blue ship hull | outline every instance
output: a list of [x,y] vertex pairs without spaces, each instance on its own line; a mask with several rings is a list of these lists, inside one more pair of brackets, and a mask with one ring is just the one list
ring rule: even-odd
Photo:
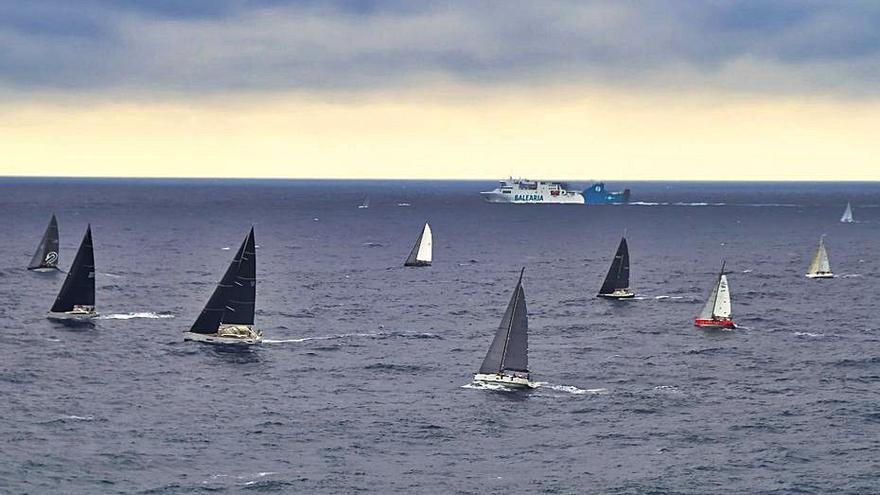
[[628,203],[630,199],[630,189],[625,189],[622,191],[611,192],[605,190],[605,184],[601,182],[593,184],[582,192],[585,204],[589,205],[608,204],[619,204]]

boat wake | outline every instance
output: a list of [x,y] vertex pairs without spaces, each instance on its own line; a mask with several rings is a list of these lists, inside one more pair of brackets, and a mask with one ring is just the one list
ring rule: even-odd
[[440,335],[424,332],[367,332],[365,333],[350,333],[312,337],[307,337],[288,339],[263,339],[262,343],[298,343],[312,341],[321,341],[352,338],[377,338],[398,337],[422,339],[442,339]]
[[478,382],[472,382],[461,386],[461,388],[481,390],[499,391],[506,392],[516,392],[522,389],[507,386],[503,384],[498,383]]
[[845,274],[840,277],[842,278],[860,278],[864,276],[861,274]]
[[540,388],[545,388],[557,391],[564,392],[576,395],[591,394],[601,395],[609,393],[606,388],[587,389],[583,389],[570,385],[560,385],[547,382],[536,382],[536,385]]
[[818,338],[822,337],[825,335],[820,333],[800,332],[794,332],[794,335],[799,337]]
[[112,314],[99,316],[97,319],[115,320],[126,320],[138,318],[151,319],[163,319],[174,318],[174,315],[166,313],[144,312],[128,312],[130,313]]
[[663,295],[654,296],[655,301],[656,300],[667,300],[665,299],[674,300],[682,299],[685,297],[683,296],[675,296]]

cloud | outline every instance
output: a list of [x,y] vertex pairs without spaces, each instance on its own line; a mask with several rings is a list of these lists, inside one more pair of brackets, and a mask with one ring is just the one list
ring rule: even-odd
[[298,90],[326,92],[405,88],[445,81],[474,85],[594,84],[668,90],[712,89],[769,92],[799,92],[844,95],[875,95],[880,69],[880,3],[869,1],[832,2],[808,0],[747,1],[657,0],[642,1],[612,0],[518,0],[475,2],[340,1],[148,0],[121,2],[111,0],[0,2],[0,87],[17,91],[32,90],[201,94]]

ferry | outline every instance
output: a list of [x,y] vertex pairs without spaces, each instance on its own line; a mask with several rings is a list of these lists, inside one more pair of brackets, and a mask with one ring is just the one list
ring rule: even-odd
[[484,200],[490,203],[514,203],[518,204],[539,203],[566,204],[612,204],[625,203],[629,202],[630,192],[629,188],[619,192],[609,192],[605,190],[605,184],[601,182],[595,183],[583,191],[570,190],[568,183],[562,182],[508,178],[499,182],[499,186],[495,190],[480,192]]

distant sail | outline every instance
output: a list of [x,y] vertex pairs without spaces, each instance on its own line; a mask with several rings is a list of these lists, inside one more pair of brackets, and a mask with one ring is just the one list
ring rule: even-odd
[[600,296],[613,296],[622,297],[633,296],[632,292],[628,290],[630,282],[630,265],[627,241],[625,237],[622,237],[611,265],[599,293]]
[[256,259],[254,233],[252,227],[249,233],[241,245],[235,256],[211,297],[189,332],[203,334],[213,334],[217,332],[221,324],[253,325],[256,293]]
[[501,373],[505,371],[514,371],[528,373],[528,323],[526,303],[522,283],[523,269],[497,332],[487,354],[484,359],[479,372],[485,374]]
[[840,222],[845,223],[853,223],[854,221],[851,205],[848,201],[845,210],[840,220]]
[[369,201],[369,196],[366,196],[361,204],[359,205],[358,206],[359,209],[365,209],[369,208],[369,204],[370,200]]
[[73,311],[77,306],[94,308],[95,304],[95,268],[91,229],[89,225],[62,287],[51,309],[51,313],[63,313]]
[[405,263],[405,266],[430,266],[432,262],[432,232],[428,223],[426,222],[420,235],[413,247]]
[[829,259],[824,242],[824,234],[820,238],[819,244],[817,250],[812,259],[808,269],[807,276],[813,278],[828,278],[832,276]]
[[57,264],[59,259],[59,235],[57,221],[55,215],[53,214],[28,267],[29,270],[57,268]]

